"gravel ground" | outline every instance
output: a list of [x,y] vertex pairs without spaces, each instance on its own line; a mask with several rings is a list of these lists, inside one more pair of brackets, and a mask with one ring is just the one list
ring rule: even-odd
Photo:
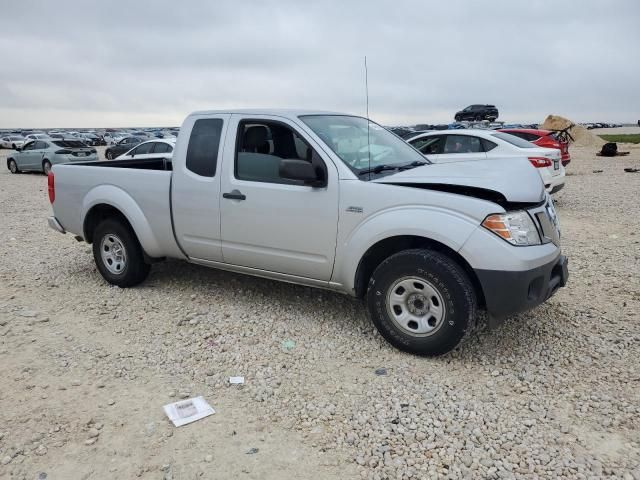
[[[43,175],[0,172],[0,407],[0,478],[49,479],[334,478],[619,478],[640,480],[640,267],[640,174],[623,173],[623,167],[640,165],[640,146],[624,147],[633,155],[611,159],[596,158],[593,151],[573,149],[567,187],[557,195],[564,249],[570,259],[571,282],[545,305],[510,320],[495,331],[481,331],[457,351],[437,359],[417,358],[394,350],[376,333],[358,302],[337,294],[218,271],[174,261],[156,265],[142,287],[124,290],[106,285],[95,268],[89,246],[49,230],[44,220],[50,211]],[[162,412],[164,403],[203,394],[217,414],[187,426],[174,429]],[[231,375],[245,375],[245,386],[227,385]]]

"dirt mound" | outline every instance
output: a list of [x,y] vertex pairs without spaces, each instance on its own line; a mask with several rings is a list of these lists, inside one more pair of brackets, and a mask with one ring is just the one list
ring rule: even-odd
[[601,146],[606,142],[582,126],[576,124],[570,120],[557,115],[548,115],[541,127],[542,129],[551,130],[561,130],[573,125],[569,132],[574,139],[573,145],[587,147],[592,146],[597,147]]

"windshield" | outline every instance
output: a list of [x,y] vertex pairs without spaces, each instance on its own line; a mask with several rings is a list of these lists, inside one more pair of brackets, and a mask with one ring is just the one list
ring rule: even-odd
[[517,136],[502,132],[495,132],[491,134],[491,135],[496,137],[513,145],[522,148],[536,148],[537,146]]
[[[394,173],[392,167],[399,167],[414,164],[422,164],[429,163],[419,152],[383,127],[362,117],[339,115],[306,115],[299,118],[312,129],[354,173],[359,174],[378,168],[384,167],[390,171],[386,173]],[[367,122],[369,126],[369,131],[367,131]],[[360,179],[367,180],[366,176]]]

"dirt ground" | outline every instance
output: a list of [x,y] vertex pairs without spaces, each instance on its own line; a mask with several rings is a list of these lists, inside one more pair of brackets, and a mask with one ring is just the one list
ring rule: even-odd
[[[510,320],[495,331],[483,331],[450,355],[435,359],[417,358],[394,350],[374,331],[358,302],[337,294],[218,271],[174,261],[155,265],[149,279],[138,288],[124,290],[106,285],[95,268],[89,246],[48,229],[45,218],[51,213],[44,176],[37,174],[12,175],[5,169],[7,150],[0,151],[0,260],[0,479],[178,479],[521,478],[640,478],[640,173],[624,173],[623,167],[640,167],[640,146],[619,146],[633,152],[629,157],[599,158],[592,149],[573,149],[566,188],[556,196],[563,237],[563,250],[569,256],[570,283],[546,304]],[[177,399],[203,394],[217,413],[188,426],[174,428],[163,414],[162,406]],[[230,375],[245,375],[245,386],[229,386]],[[374,373],[384,366],[386,375]]]

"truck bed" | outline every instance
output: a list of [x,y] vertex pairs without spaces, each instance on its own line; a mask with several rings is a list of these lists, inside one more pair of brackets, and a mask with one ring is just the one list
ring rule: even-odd
[[56,195],[54,206],[56,217],[65,230],[81,237],[85,236],[83,220],[92,207],[103,204],[111,205],[125,213],[135,231],[146,253],[154,258],[169,255],[179,258],[183,256],[176,244],[172,226],[170,197],[172,176],[172,163],[163,158],[144,159],[80,162],[55,165],[52,170],[55,179]]

